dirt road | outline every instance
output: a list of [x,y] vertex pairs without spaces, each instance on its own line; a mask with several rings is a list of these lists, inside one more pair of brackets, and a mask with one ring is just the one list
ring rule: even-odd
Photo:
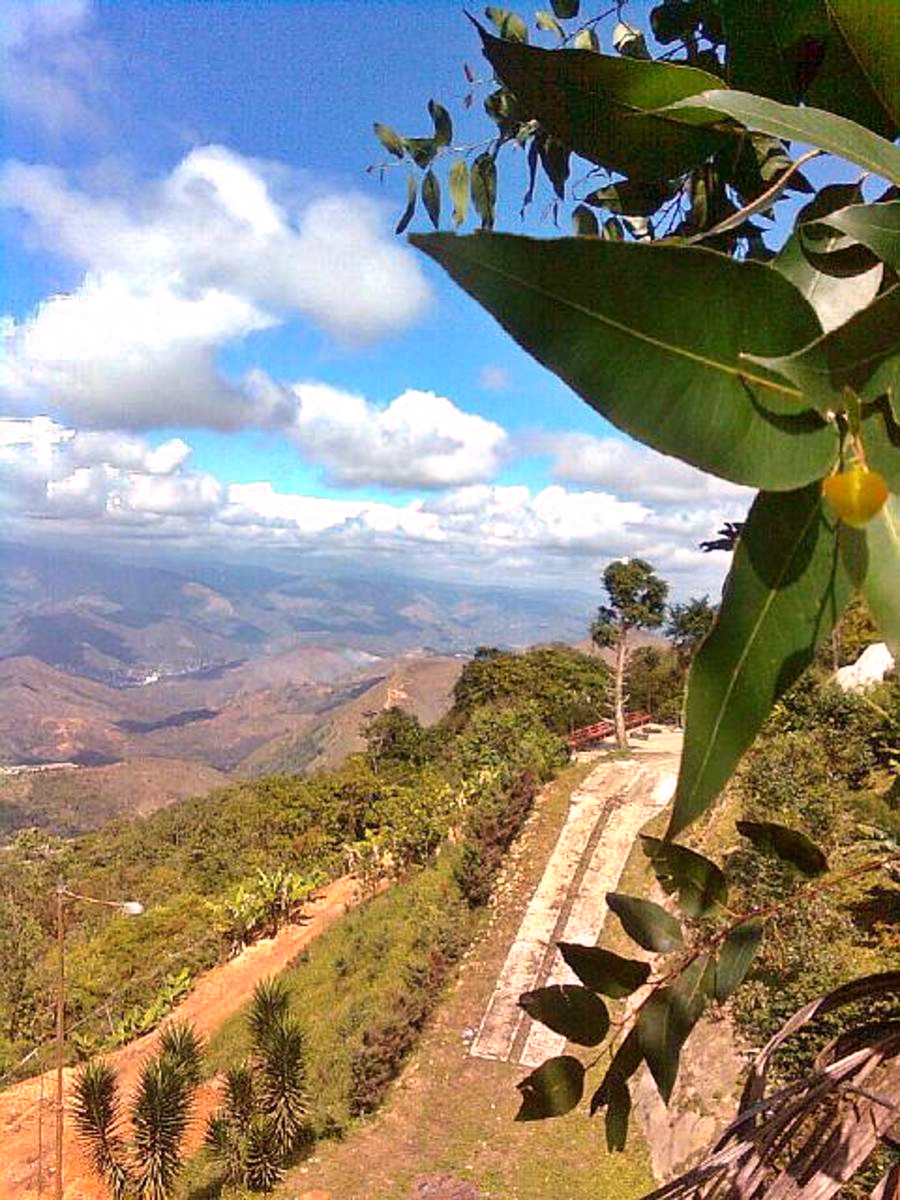
[[[285,968],[303,948],[359,900],[356,880],[346,877],[332,883],[307,910],[308,921],[285,928],[274,938],[263,940],[246,949],[238,957],[202,975],[195,989],[174,1011],[173,1018],[190,1020],[202,1036],[210,1035],[249,1000],[256,982]],[[0,1091],[0,1200],[27,1200],[54,1195],[55,1071]],[[67,1119],[63,1150],[65,1200],[106,1200],[107,1192],[94,1177],[75,1138],[71,1119]],[[142,1061],[157,1048],[158,1035],[155,1031],[109,1055],[109,1060],[116,1069],[126,1097],[135,1085]],[[210,1081],[201,1088],[188,1138],[191,1151],[201,1143],[206,1119],[216,1102],[216,1085]],[[73,1070],[64,1071],[64,1098],[70,1104]]]

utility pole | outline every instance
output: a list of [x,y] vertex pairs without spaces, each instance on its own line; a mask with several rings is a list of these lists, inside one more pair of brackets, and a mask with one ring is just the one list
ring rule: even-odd
[[63,1080],[65,1049],[65,960],[64,899],[66,891],[65,883],[60,879],[57,883],[56,893],[57,901],[57,938],[58,970],[56,1016],[56,1064],[57,1070],[56,1097],[55,1156],[56,1161],[55,1182],[55,1200],[63,1200],[63,1143],[64,1121],[63,1098]]

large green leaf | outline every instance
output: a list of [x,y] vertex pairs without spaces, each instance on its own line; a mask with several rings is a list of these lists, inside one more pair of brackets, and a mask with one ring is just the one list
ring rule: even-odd
[[740,820],[735,823],[738,832],[749,839],[760,852],[773,855],[792,865],[808,876],[813,877],[828,871],[828,862],[823,852],[802,832],[771,822],[756,822]]
[[879,515],[866,526],[866,533],[869,556],[869,566],[864,586],[864,594],[870,611],[896,661],[900,663],[900,496],[892,495]]
[[826,0],[831,21],[840,34],[852,59],[892,123],[892,127],[883,131],[889,136],[895,135],[900,119],[900,8],[894,3],[883,0]]
[[[784,275],[801,293],[813,307],[825,333],[843,324],[875,298],[882,280],[883,270],[880,264],[865,272],[848,278],[831,275],[815,267],[801,248],[799,235],[794,232],[769,267]],[[825,253],[843,239],[836,233],[820,241],[820,247]]]
[[[864,61],[866,46],[850,23],[837,22],[831,0],[791,0],[791,4],[772,0],[758,0],[750,5],[744,0],[717,0],[716,8],[722,20],[727,48],[726,77],[730,86],[790,104],[805,98],[807,103],[857,121],[883,136],[892,137],[897,124],[890,114],[897,95],[886,90]],[[850,0],[849,7],[866,13],[872,32],[884,30],[887,10],[884,0]]]
[[785,278],[760,263],[742,263],[698,247],[607,242],[599,239],[536,240],[506,235],[461,237],[437,234],[412,237],[411,241],[441,264],[527,351],[560,376],[609,421],[653,447],[732,481],[775,489],[792,488],[828,473],[837,455],[836,431],[800,400],[798,389],[763,370],[750,369],[740,356],[742,351],[773,356],[789,353],[813,341],[821,331],[813,310]]
[[659,953],[668,953],[684,944],[680,923],[662,907],[650,901],[618,893],[607,893],[606,898],[608,906],[619,918],[626,933],[644,949]]
[[735,990],[746,976],[760,947],[765,929],[764,921],[757,917],[742,922],[730,930],[721,947],[715,967],[714,996],[719,1003],[724,1002]]
[[681,1048],[703,1011],[714,985],[714,969],[707,955],[701,955],[685,969],[674,985],[656,990],[640,1011],[637,1023],[639,1044],[663,1100],[668,1102],[676,1079]]
[[609,1014],[603,1001],[592,991],[578,985],[556,985],[525,993],[519,996],[519,1005],[529,1016],[565,1037],[568,1041],[587,1046],[599,1045],[604,1039],[609,1029]]
[[717,621],[695,656],[689,678],[684,745],[668,839],[674,838],[710,805],[723,788],[779,696],[787,690],[811,662],[818,647],[826,640],[853,592],[865,576],[866,558],[864,535],[833,519],[824,509],[818,483],[792,493],[761,493],[752,507],[742,531],[725,587]]
[[521,1105],[515,1119],[520,1122],[562,1115],[572,1110],[579,1102],[583,1093],[585,1069],[582,1063],[572,1056],[563,1055],[549,1059],[527,1077],[516,1084],[523,1097]]
[[667,895],[677,891],[680,908],[688,916],[698,918],[721,908],[727,898],[727,883],[724,875],[718,866],[710,860],[686,847],[645,835],[640,836],[645,855],[650,859],[658,881]]
[[836,211],[821,220],[817,225],[837,230],[868,247],[882,260],[895,268],[900,268],[900,200],[885,203],[853,204]]
[[806,397],[823,411],[838,409],[842,406],[842,392],[846,386],[858,393],[863,392],[868,381],[882,362],[900,352],[900,285],[895,285],[844,324],[817,339],[808,346],[781,358],[751,354],[744,355],[749,361],[781,374],[799,387]]
[[643,961],[625,958],[603,948],[586,946],[572,943],[558,943],[558,948],[565,962],[584,984],[593,990],[614,998],[622,998],[631,994],[649,978],[650,965]]
[[548,50],[497,39],[479,27],[485,54],[501,82],[514,93],[526,115],[581,156],[606,168],[635,178],[668,179],[702,163],[711,154],[735,139],[730,133],[702,128],[657,111],[681,98],[719,86],[717,76],[691,67],[599,54],[592,50]]
[[667,106],[664,113],[687,118],[688,113],[702,125],[716,124],[723,116],[738,121],[749,129],[767,133],[784,139],[813,145],[857,165],[895,183],[900,183],[900,148],[855,122],[821,109],[793,107],[745,92],[716,89],[677,101]]

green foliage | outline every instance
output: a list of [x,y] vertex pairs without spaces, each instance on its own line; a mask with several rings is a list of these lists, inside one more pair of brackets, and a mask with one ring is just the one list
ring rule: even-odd
[[691,598],[688,602],[670,606],[666,635],[682,659],[690,660],[712,627],[715,619],[715,609],[710,603],[707,595],[701,598]]
[[626,674],[626,683],[630,710],[648,713],[655,720],[667,722],[677,722],[681,719],[687,675],[686,665],[681,655],[675,650],[653,646],[637,646],[628,655]]
[[[570,154],[628,178],[577,199],[581,237],[537,241],[504,235],[463,239],[440,234],[411,239],[489,311],[526,350],[566,381],[606,418],[647,444],[727,479],[762,488],[738,549],[717,625],[697,654],[688,691],[685,752],[670,836],[682,830],[718,796],[774,704],[829,636],[853,592],[861,590],[885,638],[897,645],[900,562],[896,497],[857,534],[820,510],[820,485],[832,471],[866,463],[896,492],[898,473],[896,282],[900,209],[891,191],[865,204],[859,184],[812,188],[784,144],[799,140],[896,183],[900,178],[895,88],[900,54],[896,25],[884,25],[872,0],[849,0],[838,7],[818,3],[747,17],[745,6],[725,0],[713,7],[665,0],[651,12],[652,31],[673,61],[642,61],[647,43],[621,22],[611,37],[619,56],[567,49],[586,28],[567,32],[557,14],[538,23],[560,45],[551,50],[480,30],[483,49],[506,98],[493,157],[507,140],[529,147],[529,202],[539,164],[562,199],[567,181],[540,153],[552,137],[567,168]],[[782,255],[773,258],[755,221],[792,188],[812,194]],[[584,223],[585,205],[607,210],[604,222]],[[610,621],[602,618],[595,632],[600,644],[610,644]]]
[[454,707],[448,719],[451,726],[464,722],[476,707],[518,706],[526,696],[539,706],[541,717],[550,729],[561,734],[595,720],[604,706],[610,675],[608,667],[598,657],[582,654],[568,646],[556,645],[535,648],[519,654],[482,647],[464,667],[454,689]]

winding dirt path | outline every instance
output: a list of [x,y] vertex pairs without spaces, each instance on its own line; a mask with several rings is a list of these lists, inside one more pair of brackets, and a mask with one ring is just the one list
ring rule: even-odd
[[[191,1020],[200,1035],[207,1038],[248,1001],[257,982],[286,968],[302,949],[360,900],[358,882],[352,877],[344,877],[329,885],[307,909],[303,923],[286,927],[275,937],[253,944],[232,960],[205,973],[189,996],[173,1010],[172,1018]],[[55,1071],[23,1081],[0,1093],[0,1200],[30,1200],[54,1195]],[[65,1200],[106,1200],[107,1192],[92,1173],[82,1153],[70,1118],[66,1123],[63,1151]],[[142,1061],[157,1048],[157,1030],[107,1056],[119,1074],[120,1084],[126,1097],[134,1087]],[[206,1081],[200,1090],[188,1136],[189,1153],[201,1143],[207,1116],[216,1104],[216,1081]],[[67,1068],[64,1074],[64,1098],[70,1102],[74,1071]]]

